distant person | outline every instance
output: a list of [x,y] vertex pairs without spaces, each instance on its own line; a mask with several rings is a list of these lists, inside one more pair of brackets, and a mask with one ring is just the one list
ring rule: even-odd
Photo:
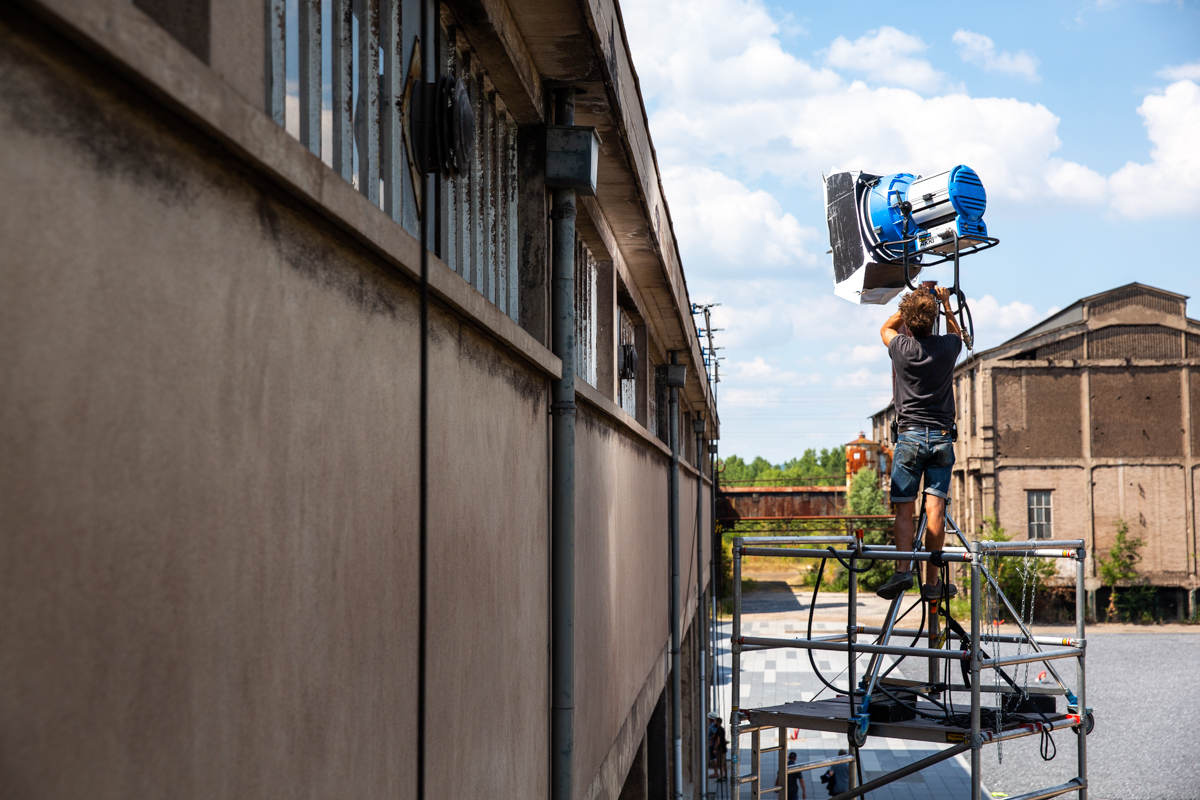
[[[907,552],[913,545],[913,515],[923,477],[926,497],[927,527],[925,551],[942,550],[945,537],[945,508],[950,496],[950,477],[955,458],[953,450],[955,409],[952,381],[955,364],[962,347],[962,334],[949,307],[949,289],[937,286],[936,294],[922,288],[904,296],[897,312],[890,317],[880,331],[895,370],[895,402],[898,430],[891,480],[891,500],[897,507],[894,527],[896,549]],[[875,593],[890,601],[915,584],[910,562],[897,562],[895,573]],[[938,600],[943,594],[938,567],[930,562],[926,567],[926,582],[920,590],[923,601]],[[950,332],[944,335],[932,335],[941,301]],[[958,594],[955,585],[944,587],[950,598]],[[899,333],[902,324],[908,327],[911,335]]]
[[[802,772],[788,773],[787,780],[787,800],[806,800],[807,797],[805,784],[802,779]],[[797,754],[793,752],[788,754],[787,762],[789,767],[794,766],[797,760]]]
[[[833,766],[823,775],[821,781],[827,784],[831,797],[832,797],[849,790],[849,763],[841,763]],[[847,754],[846,749],[840,749],[837,755],[842,756]]]
[[708,715],[710,722],[708,730],[708,743],[709,765],[712,772],[711,777],[715,777],[718,782],[724,782],[727,777],[726,756],[728,749],[728,742],[720,715],[711,711]]
[[709,774],[709,778],[716,778],[718,775],[716,741],[719,724],[720,715],[714,712],[709,712],[707,716],[708,722],[706,741],[706,749]]

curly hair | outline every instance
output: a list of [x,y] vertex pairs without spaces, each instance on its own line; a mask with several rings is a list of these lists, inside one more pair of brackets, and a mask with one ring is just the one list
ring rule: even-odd
[[906,294],[902,299],[899,308],[902,320],[915,338],[925,338],[931,335],[938,312],[936,300],[930,292],[922,290]]

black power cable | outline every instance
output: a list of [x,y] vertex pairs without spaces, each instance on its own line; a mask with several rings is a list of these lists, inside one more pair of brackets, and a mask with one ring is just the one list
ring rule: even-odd
[[[970,714],[955,714],[953,707],[953,692],[947,689],[947,705],[907,687],[897,688],[895,694],[881,683],[908,656],[899,656],[879,677],[875,687],[892,701],[923,718],[937,721],[946,726],[962,727],[970,725]],[[947,620],[947,637],[952,633],[958,636],[962,650],[970,650],[970,636],[949,613],[949,564],[943,559],[941,551],[936,551],[930,559],[938,568],[942,591],[936,613]],[[1011,719],[1017,715],[1015,710],[1028,696],[1001,667],[996,670],[1014,691],[1010,699],[1001,699],[1001,710],[981,709],[981,727],[993,727],[1006,713]],[[1052,724],[1044,712],[1035,706],[1036,712],[1043,722],[1039,752],[1044,761],[1054,760],[1057,752],[1056,744],[1051,736]],[[828,558],[822,558],[816,578],[808,616],[807,639],[812,639],[814,616],[824,571]],[[897,626],[916,606],[921,606],[921,620],[911,645],[915,647],[924,633],[927,623],[924,598],[919,598],[892,623]],[[896,693],[918,696],[941,709],[942,715],[931,714],[900,698]],[[835,693],[844,693],[826,678],[817,665],[812,649],[808,649],[808,658],[815,674],[823,685]],[[831,554],[851,572],[860,573],[867,570],[854,567],[842,560],[832,547],[827,547]],[[965,685],[971,686],[969,667],[966,661],[960,661]],[[949,672],[950,660],[946,659],[946,687],[950,686]],[[849,685],[845,693],[853,700],[855,687]],[[860,786],[862,784],[861,763],[856,763]]]
[[[814,613],[824,570],[828,558],[822,558],[818,572],[810,607],[807,631],[807,637],[811,640]],[[925,626],[925,610],[924,605],[919,599],[898,617],[892,625],[898,624],[916,606],[921,605],[922,617],[917,635],[910,646],[915,646]],[[808,649],[808,656],[814,671],[818,678],[827,688],[836,693],[843,692],[824,678],[823,674],[817,666],[811,649]],[[907,656],[901,656],[881,675],[881,679],[891,672]],[[863,571],[855,569],[856,573]]]

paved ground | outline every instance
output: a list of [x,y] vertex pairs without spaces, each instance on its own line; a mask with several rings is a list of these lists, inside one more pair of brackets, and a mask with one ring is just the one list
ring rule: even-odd
[[[1089,629],[1088,704],[1096,710],[1097,726],[1089,741],[1090,800],[1200,800],[1200,738],[1195,724],[1200,712],[1200,631],[1194,627],[1170,626],[1149,633],[1142,629],[1095,626]],[[1077,773],[1074,736],[1056,735],[1058,755],[1052,762],[1041,761],[1036,737],[1009,743],[1000,754],[993,746],[984,750],[984,785],[998,797],[1063,783]],[[743,655],[742,707],[770,705],[796,699],[810,699],[822,689],[804,653],[797,651],[761,651]],[[793,591],[781,582],[745,596],[745,633],[772,636],[802,636],[808,613],[808,594]],[[965,760],[953,759],[870,794],[874,800],[969,797],[969,773]],[[934,752],[933,746],[872,738],[862,753],[866,780]],[[845,736],[800,730],[787,746],[803,761],[834,754],[846,745]],[[814,613],[815,628],[828,630],[844,626],[846,596],[822,593]],[[719,673],[723,695],[719,710],[727,717],[730,691],[728,638],[721,644],[722,667]],[[859,598],[858,616],[867,625],[882,617],[882,604],[873,595]],[[818,664],[827,676],[845,668],[845,659],[829,652],[818,656]],[[828,796],[815,773],[808,773],[805,780],[808,797],[824,799]],[[1065,681],[1074,685],[1074,665],[1062,660]],[[773,753],[763,757],[763,774],[774,774]],[[749,737],[743,737],[743,760],[749,757]],[[729,797],[726,783],[717,797]],[[774,737],[764,737],[764,746],[772,746]],[[726,623],[721,635],[730,634]]]
[[[1095,709],[1096,727],[1087,742],[1091,787],[1089,800],[1200,800],[1200,635],[1144,633],[1089,633],[1087,665],[1088,705]],[[1076,747],[1070,737],[1058,737],[1059,754],[1052,762],[1042,762],[1034,739],[1019,740],[1003,750],[1003,763],[997,763],[996,752],[985,748],[985,781],[991,790],[1017,796],[1023,790],[1062,783],[1075,775]],[[1069,684],[1076,679],[1072,662],[1062,675]]]
[[[796,650],[751,652],[743,656],[741,707],[757,707],[830,696],[816,676],[805,654]],[[901,800],[970,798],[969,774],[960,761],[952,759],[870,793],[871,800]],[[893,739],[871,738],[863,749],[864,780],[868,781],[905,764],[931,755],[940,748],[935,745]],[[834,755],[848,744],[844,735],[812,731],[795,731],[796,739],[788,739],[788,751],[797,753],[799,763]],[[743,624],[743,634],[778,637],[803,635],[804,625],[787,621],[748,619]],[[830,680],[845,669],[848,660],[841,653],[816,653],[817,665]],[[724,693],[720,710],[725,717],[728,713],[730,692],[728,646],[725,638],[724,653],[725,666],[719,673]],[[809,798],[828,798],[828,793],[818,779],[820,772],[809,772],[804,775],[805,789]],[[763,756],[762,772],[766,776],[773,776],[777,768],[776,753]],[[741,773],[749,772],[750,736],[743,736]],[[763,734],[763,747],[776,746],[778,736],[773,732]],[[823,621],[814,625],[814,630],[829,632],[841,627]],[[727,785],[721,785],[718,798],[730,797]],[[750,797],[749,787],[743,787],[743,797]],[[764,786],[774,785],[774,781],[767,781]],[[728,625],[723,632],[728,637]]]

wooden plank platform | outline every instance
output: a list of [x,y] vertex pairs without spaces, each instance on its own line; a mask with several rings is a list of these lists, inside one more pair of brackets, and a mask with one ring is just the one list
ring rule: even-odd
[[[846,734],[850,715],[849,700],[844,696],[811,702],[798,701],[770,707],[742,710],[753,726],[776,727],[823,731]],[[948,726],[935,721],[918,717],[912,720],[892,723],[872,722],[867,735],[872,736],[938,743],[960,743],[970,737],[970,727]],[[1065,715],[1056,713],[1047,716],[1055,728],[1072,724]],[[916,701],[916,708],[930,714],[942,714],[941,710],[931,703]],[[1029,723],[1015,719],[1003,726],[1005,731],[1015,730]],[[969,713],[969,704],[955,706],[956,713]]]

